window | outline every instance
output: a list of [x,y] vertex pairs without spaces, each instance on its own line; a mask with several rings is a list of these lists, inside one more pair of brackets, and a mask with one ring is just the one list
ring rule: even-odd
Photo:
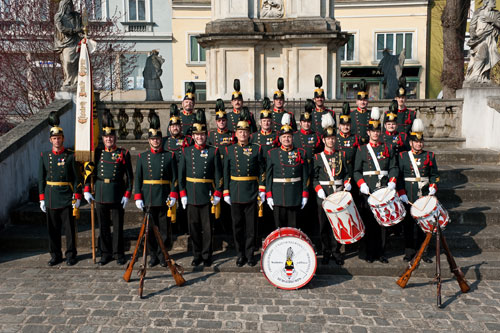
[[146,20],[146,0],[128,0],[129,6],[129,20],[132,21],[142,21]]
[[354,40],[355,36],[353,35],[352,34],[349,38],[348,42],[337,51],[340,56],[341,61],[354,61],[354,46],[355,48]]
[[189,41],[189,63],[205,63],[206,61],[206,54],[205,49],[198,44],[197,39],[195,35],[188,35]]
[[134,53],[132,54],[126,54],[122,56],[120,64],[121,69],[122,89],[125,90],[140,90],[144,89],[144,82],[143,71],[148,57],[148,53]]
[[104,20],[106,15],[105,13],[106,5],[105,0],[79,0],[75,5],[75,9],[83,14],[83,10],[86,9],[88,16],[89,20],[94,21],[99,21]]
[[[194,82],[196,89],[195,95],[196,97],[196,101],[206,101],[206,82]],[[184,95],[188,87],[187,86],[188,82],[186,81],[184,84]]]
[[376,60],[381,60],[383,56],[384,49],[388,49],[391,55],[400,54],[404,47],[405,50],[405,59],[412,59],[412,52],[413,32],[399,32],[397,33],[376,33]]

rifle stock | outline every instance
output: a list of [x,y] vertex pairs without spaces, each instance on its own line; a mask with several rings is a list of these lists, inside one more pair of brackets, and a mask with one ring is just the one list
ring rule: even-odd
[[438,219],[435,219],[436,227],[436,271],[437,293],[436,295],[437,299],[437,307],[441,307],[442,303],[441,292],[441,286],[442,282],[441,275],[440,254],[441,254],[440,246],[440,242],[441,230]]
[[445,238],[443,234],[441,233],[440,235],[441,243],[446,255],[450,268],[451,271],[456,277],[462,293],[467,293],[470,289],[470,288],[464,275],[460,268],[457,265],[452,255]]
[[123,279],[127,282],[129,282],[133,269],[133,267],[136,261],[138,252],[143,235],[144,235],[145,227],[146,215],[143,220],[139,235],[133,255],[129,264],[123,276]]
[[409,266],[405,272],[399,279],[396,283],[402,288],[405,288],[410,278],[412,273],[417,267],[425,250],[427,247],[432,237],[432,232],[426,233],[426,237],[421,246],[417,254],[409,265]]
[[153,224],[153,229],[155,236],[164,256],[164,258],[168,266],[175,281],[177,286],[182,286],[186,281],[178,270],[178,268],[180,268],[182,272],[183,271],[182,267],[175,263],[170,257],[167,250],[166,249],[161,238],[159,230],[157,226]]
[[146,275],[147,259],[147,242],[149,231],[149,211],[148,211],[145,216],[146,216],[145,231],[144,245],[143,256],[143,263],[140,271],[139,272],[140,277],[139,284],[139,294],[140,298],[142,298],[143,292],[144,280]]

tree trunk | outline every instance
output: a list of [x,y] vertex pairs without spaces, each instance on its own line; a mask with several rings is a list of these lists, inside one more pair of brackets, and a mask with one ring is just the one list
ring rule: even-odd
[[441,18],[443,30],[443,68],[441,77],[441,81],[443,92],[443,98],[455,98],[456,90],[462,88],[464,77],[464,46],[465,34],[467,23],[467,18],[470,6],[470,0],[447,0]]

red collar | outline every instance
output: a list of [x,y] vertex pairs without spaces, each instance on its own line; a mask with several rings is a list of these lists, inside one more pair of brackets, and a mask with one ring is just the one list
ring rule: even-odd
[[115,145],[110,149],[109,149],[105,147],[105,151],[107,152],[111,152],[116,150],[117,148],[117,146]]
[[54,155],[58,155],[62,154],[65,150],[64,146],[63,146],[60,151],[56,152],[57,151],[52,150],[52,152]]
[[324,105],[323,108],[319,108],[317,107],[314,109],[318,112],[322,112],[325,111],[326,107]]
[[404,109],[399,109],[398,107],[398,112],[404,112],[408,109],[407,108],[405,105]]
[[305,131],[304,129],[301,129],[300,132],[305,135],[308,135],[312,133],[312,130]]
[[206,148],[206,144],[201,145],[201,146],[195,143],[194,147],[199,150],[201,150]]
[[226,128],[223,130],[221,130],[217,128],[217,133],[222,134],[224,134],[228,132],[228,129]]
[[380,146],[381,144],[381,142],[376,142],[378,143],[374,144],[370,142],[369,141],[370,146],[374,148]]
[[420,150],[420,153],[415,152],[412,148],[411,151],[413,154],[414,155],[419,155],[423,153],[423,149],[421,152]]
[[163,152],[163,148],[161,146],[158,150],[154,150],[151,146],[150,149],[151,153],[156,154]]
[[282,150],[287,152],[293,150],[293,144],[290,148],[286,148],[283,146],[281,146],[281,148]]
[[192,113],[194,112],[190,112],[183,110],[182,113],[187,116],[194,114]]
[[332,152],[328,152],[325,148],[324,153],[326,155],[334,155],[332,154],[336,153],[336,151],[334,148]]
[[248,143],[244,145],[239,142],[238,141],[238,145],[242,147],[245,147],[249,145],[250,143],[251,142],[246,142]]
[[344,138],[348,138],[351,134],[350,132],[347,134],[342,133],[344,132],[339,131],[340,136]]
[[233,113],[238,114],[241,112],[233,108]]
[[282,110],[281,111],[275,108],[273,108],[273,112],[279,113],[283,113],[284,111],[284,109]]
[[264,135],[268,135],[272,133],[272,130],[271,130],[268,132],[265,131],[261,129],[261,134]]
[[357,106],[357,111],[361,113],[363,113],[367,112],[367,109],[361,109],[358,107]]
[[385,134],[389,136],[394,136],[398,134],[398,132],[396,130],[393,132],[392,133],[387,131],[386,129]]

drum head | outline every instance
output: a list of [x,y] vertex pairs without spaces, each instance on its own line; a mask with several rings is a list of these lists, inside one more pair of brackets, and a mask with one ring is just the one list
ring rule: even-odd
[[265,276],[271,284],[281,289],[289,290],[301,288],[311,280],[315,273],[317,265],[316,256],[314,250],[308,241],[300,237],[286,235],[282,237],[277,238],[270,242],[263,252],[262,256],[261,267]]
[[421,198],[420,198],[414,202],[412,207],[411,208],[411,215],[415,218],[419,218],[430,214],[436,207],[438,202],[436,197],[434,196],[426,196]]
[[342,208],[346,208],[348,205],[351,200],[352,202],[352,196],[349,192],[343,191],[339,191],[341,192],[336,192],[330,195],[323,201],[322,206],[325,210],[325,208],[335,211],[337,211]]
[[390,189],[386,188],[381,188],[377,190],[370,195],[368,199],[368,204],[374,206],[378,206],[389,201],[390,200],[395,196],[396,192],[394,189]]

